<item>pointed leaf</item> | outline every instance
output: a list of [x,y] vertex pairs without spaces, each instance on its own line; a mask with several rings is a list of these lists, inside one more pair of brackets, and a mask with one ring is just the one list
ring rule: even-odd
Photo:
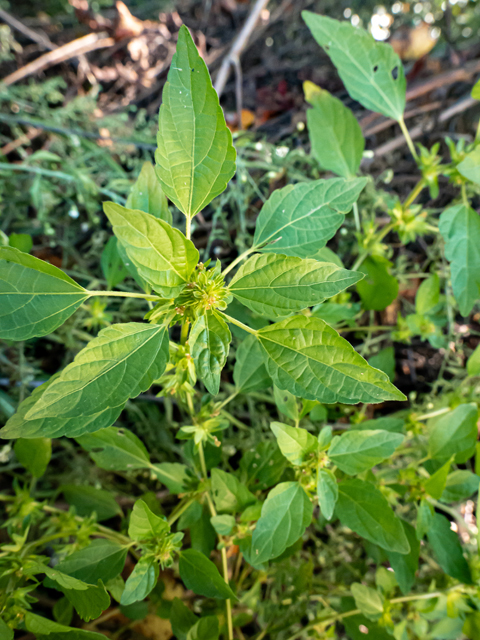
[[296,396],[328,403],[342,402],[348,404],[363,402],[375,403],[384,400],[403,400],[405,396],[390,383],[386,374],[369,366],[347,341],[320,319],[312,317],[296,316],[274,324],[258,331],[257,336],[264,350],[266,367],[275,384],[281,389],[287,389]]
[[110,597],[101,581],[96,585],[88,585],[87,590],[82,591],[63,588],[62,590],[64,594],[73,606],[82,620],[87,621],[97,618],[110,606]]
[[327,298],[334,296],[360,280],[364,276],[359,273],[340,268],[333,264],[277,254],[256,254],[248,259],[237,272],[229,285],[229,289],[240,302],[256,313],[272,318],[285,317],[296,311],[311,307],[322,302]]
[[406,81],[401,60],[390,45],[377,41],[367,31],[355,27],[348,22],[341,22],[328,17],[303,10],[302,16],[318,44],[323,47],[335,66],[347,90],[352,98],[359,101],[363,106],[398,121],[403,117],[406,98]]
[[52,640],[65,640],[66,637],[69,640],[104,640],[105,636],[99,633],[84,630],[76,628],[71,628],[27,611],[25,614],[25,625],[28,631],[32,633],[37,640],[42,640],[45,638]]
[[255,336],[250,335],[242,341],[236,352],[236,359],[233,374],[233,378],[237,389],[243,393],[247,393],[250,391],[259,391],[267,388],[272,385],[271,379],[267,372],[265,365],[261,346]]
[[144,391],[163,373],[169,356],[169,344],[168,333],[163,326],[137,323],[113,325],[101,331],[75,358],[49,386],[33,400],[33,396],[23,403],[18,411],[1,431],[1,437],[8,438],[58,437],[62,435],[73,437],[97,430],[111,425],[120,414],[126,401]]
[[56,565],[55,569],[90,584],[96,585],[100,579],[105,583],[119,575],[123,569],[128,549],[114,542],[107,539],[94,539],[87,547],[78,550],[73,553]]
[[187,28],[183,25],[179,32],[176,52],[173,57],[166,84],[163,89],[163,99],[159,116],[158,146],[155,156],[157,167],[156,171],[164,192],[187,217],[191,218],[208,205],[210,201],[224,191],[229,181],[234,176],[236,154],[217,95],[212,86],[208,70],[195,45]]
[[480,480],[479,476],[467,470],[456,470],[448,475],[444,490],[441,499],[444,502],[460,502],[466,500],[478,491]]
[[312,150],[312,154],[317,160],[323,169],[331,171],[336,174],[347,179],[355,176],[359,169],[365,145],[365,141],[359,123],[349,108],[344,105],[342,101],[334,97],[327,91],[308,81],[304,83],[305,99],[314,107],[307,110],[307,121]]
[[291,464],[298,466],[305,462],[308,457],[318,449],[318,440],[305,429],[298,427],[293,427],[277,422],[273,422],[270,426],[277,440],[277,442],[282,453]]
[[206,597],[222,599],[236,599],[235,595],[228,584],[223,579],[214,563],[209,560],[205,555],[193,549],[189,549],[180,553],[179,568],[180,576],[186,587],[198,595],[202,595]]
[[466,584],[472,584],[472,578],[469,566],[463,555],[462,548],[457,534],[451,529],[449,520],[444,516],[435,512],[432,523],[427,533],[428,540],[433,550],[439,564],[445,573],[454,578]]
[[89,296],[87,291],[55,266],[11,247],[0,247],[0,339],[11,340],[26,340],[30,338],[47,335],[63,324]]
[[334,475],[329,469],[320,469],[319,467],[317,475],[317,491],[320,509],[323,516],[328,520],[332,518],[338,497],[338,485]]
[[449,471],[454,458],[453,457],[443,465],[424,482],[424,488],[427,494],[436,499],[440,499],[446,486],[446,482]]
[[366,277],[357,283],[357,290],[362,301],[362,307],[367,310],[375,310],[380,311],[384,309],[396,299],[399,289],[399,285],[397,279],[390,274],[389,270],[392,265],[387,259],[382,256],[369,256],[363,262],[359,269]]
[[463,160],[457,165],[457,169],[459,173],[468,179],[476,184],[480,184],[480,146],[476,146],[471,152],[467,153]]
[[52,447],[51,446],[51,440],[46,438],[37,438],[29,440],[21,438],[15,442],[14,448],[15,454],[18,460],[34,477],[39,478],[44,474],[51,458]]
[[311,502],[301,485],[296,482],[283,482],[271,490],[262,508],[262,512],[252,536],[252,556],[257,566],[279,556],[302,536],[306,528],[311,523],[313,507]]
[[122,594],[120,604],[124,606],[129,605],[146,598],[156,585],[159,575],[159,571],[158,564],[154,558],[142,556],[136,565],[133,571],[130,575],[125,584],[125,588]]
[[152,471],[159,481],[165,485],[169,490],[172,493],[178,494],[187,491],[191,482],[191,477],[187,466],[180,463],[171,463],[166,462],[152,465]]
[[170,531],[170,527],[165,518],[155,515],[143,500],[140,499],[135,502],[130,519],[128,534],[132,540],[143,541],[151,541],[162,537]]
[[172,225],[172,215],[169,209],[167,199],[164,194],[152,163],[147,161],[143,165],[139,175],[131,190],[126,203],[126,208],[138,210],[148,213]]
[[473,403],[459,405],[459,406],[449,413],[436,420],[430,432],[428,446],[429,454],[432,458],[440,460],[447,460],[454,454],[456,463],[464,463],[474,454],[477,437],[477,428],[478,412],[477,405]]
[[118,242],[116,236],[111,236],[103,249],[100,262],[103,274],[107,282],[107,286],[109,290],[113,289],[124,280],[129,275],[129,271],[125,266],[121,257],[118,251]]
[[340,483],[338,487],[339,493],[336,512],[343,525],[348,527],[362,537],[388,551],[393,551],[404,554],[409,553],[410,547],[400,520],[396,517],[386,499],[378,489],[370,483],[359,479],[350,479]]
[[148,453],[142,442],[130,431],[124,428],[107,427],[92,434],[87,434],[75,439],[90,455],[96,465],[104,469],[124,471],[134,469],[140,469],[150,467],[150,461]]
[[480,297],[480,218],[477,212],[463,203],[449,208],[440,215],[439,230],[445,242],[445,256],[451,264],[451,276],[454,295],[462,315],[467,316],[472,310],[474,304]]
[[416,572],[418,570],[420,547],[420,542],[417,538],[415,528],[404,520],[400,520],[410,547],[409,554],[402,554],[390,551],[387,553],[389,561],[395,573],[395,576],[402,592],[405,594],[409,593],[415,582]]
[[219,636],[219,624],[217,616],[206,616],[198,620],[194,626],[188,631],[187,640],[218,640]]
[[104,489],[100,489],[95,486],[67,484],[60,487],[68,504],[75,507],[77,515],[84,517],[90,517],[95,511],[98,521],[107,520],[118,515],[124,515],[111,492]]
[[375,620],[379,619],[382,615],[384,602],[382,597],[378,591],[359,583],[353,583],[351,586],[351,591],[354,598],[356,606],[362,613],[364,615],[370,619]]
[[139,210],[128,209],[118,204],[110,202],[104,202],[104,210],[111,223],[115,234],[122,244],[141,277],[151,284],[153,288],[165,298],[170,298],[178,295],[188,280],[199,259],[199,254],[193,243],[184,236],[179,230],[175,229],[165,222],[149,214]]
[[353,204],[366,184],[366,178],[358,178],[347,181],[341,178],[323,179],[307,183],[300,183],[275,190],[263,206],[257,219],[254,238],[254,247],[263,252],[277,253],[304,258],[314,257],[334,235],[345,219],[344,214],[351,210]]
[[247,506],[256,502],[255,496],[234,475],[217,468],[213,468],[211,473],[212,493],[216,509],[220,512],[229,512],[233,513],[241,511]]
[[231,334],[227,324],[215,311],[206,311],[204,315],[200,316],[193,325],[189,337],[190,351],[195,363],[196,371],[210,393],[215,396],[219,390],[221,372],[226,362],[231,340]]
[[355,475],[371,468],[393,454],[395,450],[404,440],[403,434],[379,430],[355,430],[348,431],[340,436],[335,436],[328,451],[328,455],[331,461],[345,473],[349,475]]

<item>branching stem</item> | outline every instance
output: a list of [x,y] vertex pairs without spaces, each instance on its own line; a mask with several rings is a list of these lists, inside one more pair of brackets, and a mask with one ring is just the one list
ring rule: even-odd
[[226,321],[235,325],[249,333],[256,336],[258,332],[240,321],[222,312],[218,312]]

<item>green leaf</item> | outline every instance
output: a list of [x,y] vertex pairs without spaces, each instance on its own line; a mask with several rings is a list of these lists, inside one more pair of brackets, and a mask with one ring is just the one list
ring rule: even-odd
[[101,581],[96,585],[88,585],[87,589],[82,591],[62,588],[63,593],[73,606],[81,618],[86,621],[98,618],[110,605],[110,597]]
[[373,430],[377,429],[385,431],[400,433],[404,432],[405,423],[404,419],[387,416],[384,417],[368,420],[361,423],[350,425],[350,430]]
[[436,420],[429,434],[428,448],[429,454],[432,458],[440,460],[446,460],[455,454],[455,462],[460,463],[466,462],[474,453],[478,434],[477,429],[478,411],[476,403],[465,404],[460,405],[450,412]]
[[459,173],[469,180],[476,184],[480,184],[480,146],[476,146],[473,150],[466,154],[463,160],[457,165],[457,169]]
[[216,509],[220,512],[226,512],[235,513],[241,511],[247,506],[256,502],[255,496],[232,474],[217,468],[213,468],[211,474],[212,493]]
[[446,574],[466,584],[473,584],[469,566],[463,555],[461,545],[457,534],[451,530],[449,520],[444,516],[435,512],[432,523],[427,533],[428,540],[434,552],[436,558],[440,566]]
[[419,562],[420,542],[417,538],[415,528],[404,520],[400,520],[410,547],[409,553],[405,554],[389,551],[387,553],[388,559],[393,570],[401,591],[405,594],[409,593],[415,582]]
[[480,296],[480,217],[473,208],[460,204],[449,208],[440,215],[439,230],[445,242],[445,256],[451,264],[451,277],[454,296],[458,304],[460,312],[463,316],[467,316],[472,310],[473,306]]
[[204,555],[198,551],[191,549],[180,552],[179,569],[181,578],[187,588],[192,590],[196,594],[211,598],[224,599],[236,599],[235,595],[228,584],[224,580],[221,576],[216,566]]
[[7,423],[0,433],[2,438],[14,438],[59,437],[63,435],[74,437],[110,426],[120,414],[126,401],[144,391],[163,373],[169,356],[169,340],[167,331],[163,326],[138,323],[113,325],[101,331],[75,358],[46,389],[22,403],[18,412]]
[[142,556],[135,566],[133,571],[130,575],[125,584],[125,588],[121,597],[120,604],[124,606],[129,605],[135,602],[142,600],[147,597],[156,585],[159,575],[159,571],[158,564],[154,558],[150,557]]
[[392,385],[385,374],[369,366],[347,341],[320,319],[312,317],[296,316],[269,326],[258,331],[257,336],[263,348],[267,370],[275,385],[282,389],[286,389],[298,397],[329,403],[340,402],[350,404],[361,402],[377,403],[386,400],[404,400],[405,396]]
[[416,526],[416,534],[417,540],[421,541],[429,530],[431,526],[433,519],[434,514],[434,510],[431,504],[424,498],[422,498],[418,506]]
[[304,258],[314,257],[334,235],[345,219],[344,214],[349,212],[366,184],[366,178],[357,178],[346,182],[342,177],[287,186],[274,191],[262,208],[256,222],[254,240],[254,247],[262,252],[277,253]]
[[298,427],[293,427],[277,422],[273,422],[270,426],[277,440],[280,450],[285,457],[292,465],[299,466],[313,453],[317,451],[318,447],[318,442],[316,438],[305,429]]
[[159,116],[158,147],[155,155],[157,175],[166,195],[189,219],[208,205],[211,200],[223,192],[236,170],[235,164],[236,154],[217,95],[212,86],[207,67],[199,54],[187,28],[182,26],[178,35],[177,48],[164,86]]
[[210,521],[217,534],[226,536],[230,535],[235,525],[235,519],[233,516],[226,514],[222,515],[218,515],[211,517]]
[[14,632],[0,617],[0,637],[4,640],[14,640]]
[[264,490],[278,483],[286,467],[286,461],[275,442],[269,441],[263,441],[258,443],[256,447],[245,451],[240,462],[240,467],[242,471],[242,479],[246,485],[251,487],[255,490]]
[[373,356],[369,358],[368,362],[372,367],[380,370],[387,374],[390,380],[393,381],[395,376],[395,368],[396,364],[395,359],[395,351],[393,346],[383,349]]
[[28,234],[23,234],[11,233],[8,239],[8,246],[12,247],[28,254],[31,250],[33,246],[32,236]]
[[355,475],[373,467],[392,455],[397,447],[403,442],[405,436],[397,433],[379,430],[355,430],[346,432],[340,436],[335,436],[328,451],[328,455],[331,461],[345,473],[349,475]]
[[199,317],[192,326],[189,338],[190,352],[194,360],[197,373],[211,395],[216,395],[219,391],[221,372],[226,362],[231,340],[231,334],[227,324],[215,311],[207,311]]
[[475,349],[468,359],[466,365],[467,371],[469,376],[476,376],[480,375],[480,343]]
[[47,637],[51,640],[65,640],[65,636],[69,640],[104,640],[105,636],[99,633],[74,628],[70,628],[27,611],[25,614],[25,625],[28,631],[33,634],[37,640],[42,640]]
[[39,478],[44,474],[51,458],[51,440],[46,438],[37,438],[28,440],[21,438],[15,442],[14,448],[15,454],[18,460],[34,477]]
[[180,640],[187,640],[187,634],[191,627],[195,624],[198,619],[196,615],[177,597],[173,599],[170,615],[170,621],[174,635]]
[[159,481],[167,487],[171,493],[178,494],[186,491],[191,483],[191,478],[187,466],[180,463],[160,463],[152,465],[152,471]]
[[[299,420],[299,414],[297,398],[288,391],[280,389],[274,385],[273,390],[275,403],[280,413],[294,421]],[[315,402],[314,400],[309,402]]]
[[217,542],[217,536],[214,528],[210,520],[212,515],[205,509],[203,509],[199,519],[190,529],[191,548],[200,552],[208,558],[215,547]]
[[389,273],[389,269],[392,265],[387,259],[381,256],[368,256],[358,269],[366,275],[365,279],[357,282],[357,290],[362,302],[362,307],[367,310],[374,310],[379,311],[383,310],[396,299],[399,289],[398,281]]
[[70,484],[68,485],[62,485],[61,489],[68,504],[75,507],[77,515],[84,517],[89,517],[95,512],[99,521],[107,520],[117,515],[123,515],[122,511],[112,495],[109,491],[91,486]]
[[424,482],[424,488],[427,494],[436,499],[440,499],[443,493],[452,462],[454,458],[452,458],[443,465]]
[[471,93],[471,97],[477,100],[480,100],[480,80],[477,80],[473,87],[472,88]]
[[402,119],[406,100],[406,81],[401,60],[390,45],[377,41],[367,31],[355,27],[348,22],[342,22],[304,10],[302,16],[316,41],[326,51],[336,68],[350,96],[359,102],[366,108],[398,121]]
[[359,479],[348,479],[338,485],[339,494],[336,509],[336,513],[344,526],[348,527],[362,537],[386,550],[406,554],[411,550],[400,520],[394,514],[386,499],[378,489],[370,483]]
[[64,573],[56,567],[52,568],[47,565],[38,562],[27,560],[23,566],[23,570],[26,576],[41,574],[45,574],[50,580],[58,584],[59,587],[67,589],[84,591],[88,589],[89,585],[82,581],[76,578]]
[[417,291],[415,299],[415,309],[417,314],[424,315],[430,313],[440,301],[440,280],[437,274],[434,273],[422,282]]
[[313,507],[311,502],[301,485],[296,482],[283,482],[271,490],[262,508],[262,512],[252,536],[252,555],[256,565],[264,563],[279,556],[302,536],[306,528],[311,522],[313,511]]
[[251,391],[259,391],[267,388],[272,385],[271,379],[267,372],[265,365],[261,346],[255,336],[250,335],[242,341],[236,352],[236,360],[233,372],[233,378],[237,389],[243,393],[247,393]]
[[129,537],[133,540],[142,541],[149,541],[164,537],[164,535],[170,531],[170,527],[165,518],[155,515],[143,500],[140,499],[135,502],[130,518],[128,533]]
[[144,290],[147,294],[151,294],[152,288],[148,282],[144,279],[140,277],[138,270],[129,257],[124,247],[117,237],[117,251],[122,261],[130,276],[133,278],[140,288]]
[[139,175],[131,190],[126,203],[126,208],[131,209],[139,210],[152,215],[171,225],[172,223],[172,215],[169,209],[167,199],[162,190],[161,185],[155,173],[155,170],[151,162],[145,161]]
[[456,470],[448,475],[444,490],[441,499],[444,502],[460,502],[466,500],[478,491],[480,480],[479,476],[467,470]]
[[317,491],[320,509],[322,514],[327,521],[332,519],[335,507],[338,497],[338,485],[334,474],[330,470],[319,468],[317,472]]
[[96,465],[104,469],[123,471],[150,467],[150,461],[148,453],[145,447],[138,437],[128,430],[124,428],[107,427],[92,434],[87,434],[75,439],[90,455]]
[[149,214],[139,210],[128,209],[118,204],[111,202],[104,202],[104,210],[111,223],[115,234],[122,244],[129,258],[137,268],[139,276],[152,285],[153,289],[166,298],[172,298],[178,295],[188,281],[199,259],[199,254],[193,243],[184,236],[182,232],[174,228],[167,223]]
[[123,569],[128,549],[108,539],[95,539],[86,547],[76,551],[57,564],[55,568],[59,571],[79,579],[86,583],[96,585],[99,580],[106,583],[120,574]]
[[312,150],[312,154],[323,168],[347,179],[355,176],[359,169],[365,145],[365,141],[359,123],[349,108],[344,105],[342,101],[332,95],[327,91],[307,80],[304,84],[305,100],[311,104],[313,108],[307,110],[307,121]]
[[340,268],[333,264],[278,254],[254,254],[242,265],[233,278],[229,286],[231,293],[243,304],[254,312],[274,319],[287,316],[294,312],[316,305],[346,289],[360,280],[364,276],[359,273]]
[[383,614],[384,600],[378,591],[355,581],[351,586],[351,591],[355,601],[356,607],[368,618],[372,620],[378,620]]
[[116,236],[111,236],[103,249],[100,262],[103,274],[107,282],[107,286],[109,290],[113,289],[125,279],[129,275],[129,271],[125,266],[119,253],[117,248],[118,242]]
[[219,624],[217,616],[206,616],[197,621],[195,625],[190,629],[187,635],[187,640],[218,640],[220,631],[219,630]]
[[44,261],[11,247],[0,247],[0,339],[11,340],[26,340],[33,337],[43,336],[51,333],[65,322],[90,295],[86,290],[56,267]]

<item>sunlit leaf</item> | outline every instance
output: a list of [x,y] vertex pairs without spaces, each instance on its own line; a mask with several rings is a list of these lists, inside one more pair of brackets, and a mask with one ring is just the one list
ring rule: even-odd
[[139,175],[131,190],[126,203],[126,208],[139,210],[150,214],[172,225],[172,215],[169,209],[167,199],[164,194],[152,163],[147,161],[143,165]]
[[371,468],[393,454],[394,450],[404,441],[404,436],[397,433],[379,430],[353,430],[345,433],[340,436],[335,436],[328,451],[328,455],[332,462],[348,475],[355,475]]

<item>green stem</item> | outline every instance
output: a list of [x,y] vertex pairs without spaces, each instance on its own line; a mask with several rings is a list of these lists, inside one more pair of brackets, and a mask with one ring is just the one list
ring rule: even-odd
[[179,518],[189,507],[192,503],[196,501],[196,497],[187,500],[179,505],[175,511],[171,514],[167,521],[168,521],[169,526],[172,526]]
[[191,218],[188,216],[186,216],[186,238],[190,240],[191,238]]
[[452,411],[453,410],[449,407],[441,409],[432,412],[415,417],[416,420],[426,420],[430,418],[436,417]]
[[394,331],[397,327],[393,326],[372,325],[370,326],[350,327],[337,329],[338,333],[363,331],[367,332],[384,331]]
[[251,248],[247,250],[241,254],[231,263],[226,268],[226,269],[222,272],[224,276],[230,272],[233,269],[243,260],[249,255],[257,250],[256,247],[251,247]]
[[188,320],[185,320],[182,325],[181,328],[181,334],[180,341],[181,345],[185,345],[186,342],[188,337],[189,328],[189,324]]
[[[233,623],[231,603],[230,599],[226,599],[226,612],[228,635],[228,640],[234,640],[233,629]],[[208,475],[203,448],[203,443],[199,442],[199,455],[202,474],[205,481],[208,479]],[[221,549],[222,566],[224,579],[227,585],[229,585],[228,574],[228,565],[225,545]],[[206,495],[209,508],[212,517],[216,517],[217,513],[209,491],[207,491]],[[219,534],[220,543],[223,543],[222,538]]]
[[249,327],[240,321],[224,313],[219,311],[218,313],[228,322],[233,324],[253,335],[257,336],[258,332],[255,330]]
[[160,297],[156,295],[152,295],[146,294],[129,292],[117,291],[87,291],[89,297],[95,296],[118,297],[140,298],[149,301],[156,301],[160,299]]
[[355,225],[357,232],[361,233],[361,226],[359,212],[358,205],[356,201],[353,205],[353,209]]
[[407,209],[415,200],[421,192],[425,187],[426,186],[425,182],[422,178],[413,189],[403,204],[404,209]]
[[417,163],[419,159],[409,132],[406,126],[403,115],[398,122],[405,138],[408,146],[412,155]]
[[239,394],[239,390],[237,390],[229,396],[224,400],[223,400],[217,408],[218,411],[220,411],[228,404]]
[[462,199],[464,206],[468,208],[469,206],[466,189],[466,183],[462,183],[461,188]]

